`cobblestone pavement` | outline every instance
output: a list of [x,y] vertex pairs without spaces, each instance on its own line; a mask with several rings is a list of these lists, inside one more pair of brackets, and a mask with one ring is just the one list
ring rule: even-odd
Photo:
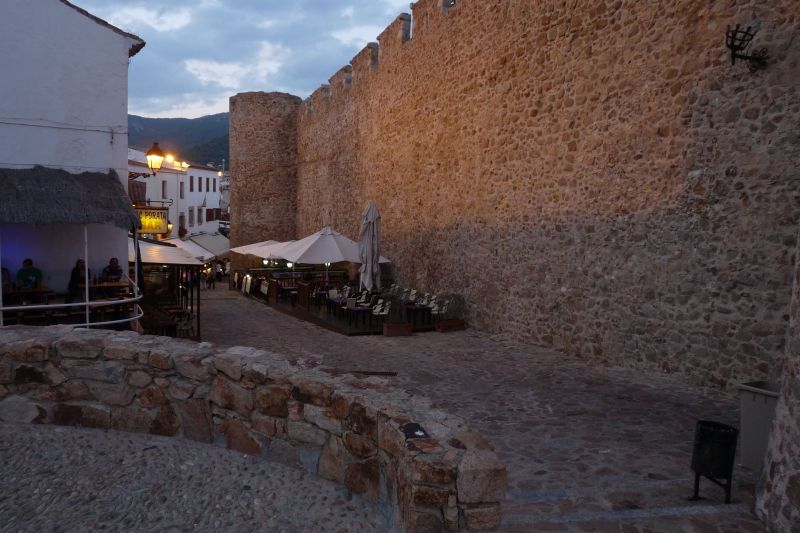
[[631,369],[587,367],[581,362],[548,349],[516,344],[470,330],[445,334],[433,332],[404,337],[346,337],[282,314],[221,285],[203,293],[202,339],[224,346],[247,345],[283,352],[292,358],[314,358],[339,369],[398,372],[394,381],[401,387],[429,397],[445,409],[464,417],[472,427],[487,436],[508,468],[510,488],[504,508],[504,531],[734,532],[764,530],[751,512],[755,474],[737,466],[733,504],[723,505],[723,491],[705,480],[700,487],[706,501],[692,503],[685,498],[692,492],[692,474],[689,467],[695,422],[704,418],[738,425],[738,401],[732,396],[707,394],[668,376]]
[[319,532],[386,531],[373,504],[357,496],[349,496],[342,486],[292,468],[206,444],[181,439],[89,429],[0,423],[0,532],[86,533],[98,531],[125,532]]

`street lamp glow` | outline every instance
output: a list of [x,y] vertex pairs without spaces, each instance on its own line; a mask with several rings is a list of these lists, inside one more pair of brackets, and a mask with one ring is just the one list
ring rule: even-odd
[[164,154],[159,147],[156,141],[146,154],[148,166],[154,176],[160,170],[164,159]]
[[169,163],[173,163],[174,161],[174,157],[172,154],[168,154],[165,156],[165,160]]

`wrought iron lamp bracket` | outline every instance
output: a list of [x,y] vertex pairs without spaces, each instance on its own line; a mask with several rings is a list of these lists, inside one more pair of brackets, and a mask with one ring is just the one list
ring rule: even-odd
[[737,24],[732,30],[730,26],[727,26],[726,33],[726,46],[731,52],[731,64],[734,65],[737,58],[748,62],[748,68],[751,73],[765,67],[769,56],[767,48],[755,49],[752,54],[745,53],[751,44],[753,38],[757,32],[749,26],[745,29],[740,29],[740,24]]
[[154,176],[155,174],[151,173],[147,173],[129,172],[128,174],[130,179],[141,178],[149,178]]

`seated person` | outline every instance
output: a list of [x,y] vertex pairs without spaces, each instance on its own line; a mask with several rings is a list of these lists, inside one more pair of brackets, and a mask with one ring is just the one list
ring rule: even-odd
[[42,283],[43,275],[40,269],[34,267],[32,259],[26,258],[23,262],[23,268],[17,271],[16,276],[16,284],[18,288],[25,289],[31,289],[40,287]]
[[[85,288],[81,289],[80,285],[85,285],[86,276],[85,263],[83,259],[78,259],[74,268],[72,269],[68,287],[67,295],[65,303],[70,303],[83,300]],[[91,271],[89,271],[89,279],[91,279]]]
[[103,269],[101,277],[101,282],[117,282],[121,280],[123,274],[122,270],[119,265],[118,258],[112,257],[108,265]]

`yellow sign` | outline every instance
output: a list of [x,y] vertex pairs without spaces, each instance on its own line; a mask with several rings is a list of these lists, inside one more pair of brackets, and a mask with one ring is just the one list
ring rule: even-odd
[[139,213],[142,225],[140,233],[163,234],[167,233],[168,229],[167,225],[168,219],[168,208],[154,208],[150,207],[142,208],[137,207],[136,210]]

